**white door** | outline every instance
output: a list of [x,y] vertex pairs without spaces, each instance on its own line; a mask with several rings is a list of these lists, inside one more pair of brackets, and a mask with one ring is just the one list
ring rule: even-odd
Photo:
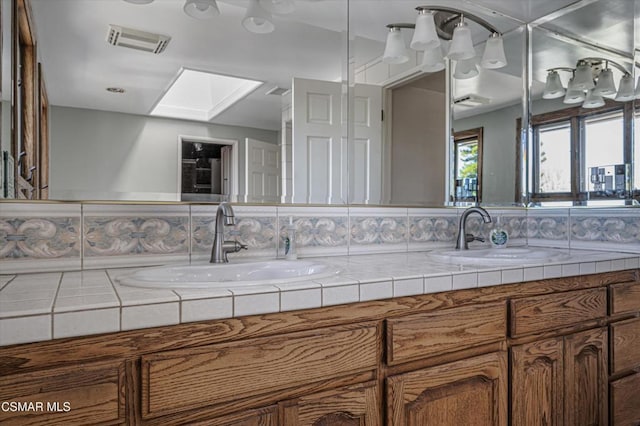
[[223,146],[221,149],[221,165],[222,185],[221,194],[228,197],[230,194],[232,186],[232,146]]
[[279,202],[281,191],[280,146],[275,144],[268,143],[250,138],[245,138],[245,156],[246,160],[245,165],[245,183],[246,187],[245,198],[245,202]]
[[382,87],[373,85],[356,84],[354,88],[352,120],[354,132],[353,142],[349,147],[349,202],[353,204],[381,204],[382,181]]
[[346,138],[343,138],[343,127],[341,121],[341,105],[342,87],[341,83],[293,78],[292,157],[292,203],[345,203],[346,199],[343,171],[346,167],[343,151],[346,145]]

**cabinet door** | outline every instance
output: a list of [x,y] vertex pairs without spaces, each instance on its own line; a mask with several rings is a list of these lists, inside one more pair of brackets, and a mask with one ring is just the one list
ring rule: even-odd
[[564,384],[565,390],[564,402],[565,426],[608,425],[608,398],[607,394],[608,382],[607,370],[608,362],[607,339],[607,331],[604,327],[600,329],[588,330],[565,337],[564,348]]
[[411,426],[482,426],[489,425],[502,426],[507,424],[507,357],[505,352],[498,352],[390,377],[387,381],[388,426],[406,425]]
[[362,384],[318,393],[282,403],[283,422],[284,426],[380,426],[380,411],[378,401],[378,389],[374,381]]
[[563,397],[564,393],[563,366],[563,340],[562,337],[555,338],[512,347],[512,422],[513,426],[562,425]]
[[277,406],[266,407],[262,409],[250,410],[214,419],[193,422],[191,421],[188,422],[189,426],[278,426]]

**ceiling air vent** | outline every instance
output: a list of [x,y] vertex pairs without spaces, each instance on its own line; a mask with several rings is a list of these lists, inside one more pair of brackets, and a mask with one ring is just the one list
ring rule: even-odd
[[267,95],[272,95],[281,96],[285,94],[290,90],[288,89],[283,88],[276,86],[274,87],[265,93]]
[[487,105],[491,103],[491,99],[472,94],[464,96],[454,99],[454,104],[457,105],[471,107],[483,105]]
[[107,37],[107,41],[110,45],[125,47],[158,54],[164,51],[171,38],[168,36],[146,32],[111,24],[109,27],[109,31]]

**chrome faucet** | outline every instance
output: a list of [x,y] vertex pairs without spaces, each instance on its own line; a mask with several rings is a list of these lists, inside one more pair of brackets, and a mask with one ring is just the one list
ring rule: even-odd
[[211,255],[210,263],[228,263],[227,253],[232,252],[232,253],[240,251],[242,249],[247,249],[247,246],[231,240],[225,241],[224,238],[224,225],[228,226],[235,225],[235,216],[232,208],[230,204],[226,202],[221,202],[218,206],[216,214],[215,227],[215,235]]
[[474,241],[479,241],[484,242],[483,238],[474,236],[473,234],[466,234],[466,222],[469,215],[473,213],[477,213],[480,214],[484,221],[484,223],[489,223],[492,221],[490,216],[488,212],[483,208],[478,206],[474,206],[469,208],[464,211],[460,219],[458,230],[457,241],[456,246],[456,250],[468,250],[468,243]]

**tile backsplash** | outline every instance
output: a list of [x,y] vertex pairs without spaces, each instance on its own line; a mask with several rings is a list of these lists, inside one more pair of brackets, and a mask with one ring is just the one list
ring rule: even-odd
[[[216,205],[181,205],[46,203],[2,203],[0,207],[0,274],[105,268],[127,266],[142,266],[175,262],[203,261],[209,258],[214,235]],[[418,251],[454,247],[459,216],[463,209],[445,208],[288,206],[259,206],[235,205],[236,225],[225,227],[225,239],[235,239],[248,246],[248,250],[229,255],[235,257],[275,257],[284,255],[284,240],[291,222],[296,229],[296,249],[299,256],[336,256],[354,254]],[[575,208],[543,209],[515,209],[488,209],[495,223],[484,224],[478,215],[470,215],[467,231],[486,238],[498,219],[510,236],[510,244],[552,247],[640,252],[640,216],[638,208],[593,209]]]

